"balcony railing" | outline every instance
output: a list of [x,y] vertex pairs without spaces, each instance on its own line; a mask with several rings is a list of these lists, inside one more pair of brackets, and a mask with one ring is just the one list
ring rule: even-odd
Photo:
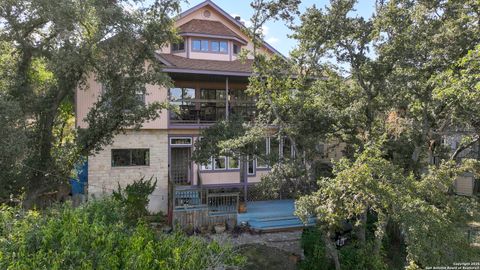
[[[224,108],[217,108],[216,110],[192,109],[181,109],[180,113],[170,112],[170,123],[175,124],[212,124],[227,119],[227,114]],[[255,119],[256,111],[253,105],[250,107],[229,107],[229,116],[237,115],[241,115],[246,121],[251,121]]]
[[192,109],[181,109],[179,114],[172,112],[170,114],[170,122],[173,124],[211,124],[221,120],[225,119],[225,110],[219,114],[206,113],[206,112],[202,110]]

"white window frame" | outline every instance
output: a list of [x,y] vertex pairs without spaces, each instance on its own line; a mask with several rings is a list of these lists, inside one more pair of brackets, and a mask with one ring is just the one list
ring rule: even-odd
[[[265,140],[265,148],[266,152],[265,155],[268,156],[270,152],[270,137],[266,137]],[[266,163],[265,166],[258,166],[258,162],[256,157],[255,160],[255,167],[261,169],[265,169],[269,168],[268,162],[266,160],[265,163]]]
[[247,174],[248,176],[252,176],[256,175],[256,159],[254,158],[252,158],[253,166],[252,165],[253,171],[251,174],[249,171],[250,156],[248,154],[247,159]]
[[[213,159],[211,156],[209,159],[209,163],[205,164],[201,164],[200,169],[203,171],[209,171],[213,170],[214,165],[213,160]],[[209,168],[206,167],[206,165],[209,165]]]
[[[287,139],[286,137],[282,137],[279,144],[279,156],[280,158],[284,158],[284,153],[283,149],[284,149],[285,140]],[[288,158],[295,158],[295,154],[294,151],[293,146],[290,141],[290,148],[291,156]]]
[[[228,169],[231,170],[236,170],[240,169],[240,159],[237,157],[228,157],[227,161]],[[233,159],[233,158],[237,160],[237,167],[230,167],[230,160]]]
[[[191,146],[193,145],[193,141],[192,137],[170,137],[169,140],[169,144],[172,146]],[[190,140],[190,143],[188,144],[174,144],[172,143],[172,139],[186,139]]]
[[[218,171],[223,171],[227,170],[228,165],[227,162],[227,157],[225,156],[218,156],[220,157],[216,157],[212,158],[213,164],[213,170]],[[225,163],[225,167],[223,168],[217,168],[216,165],[217,164],[216,161],[217,159],[221,159],[223,158]]]

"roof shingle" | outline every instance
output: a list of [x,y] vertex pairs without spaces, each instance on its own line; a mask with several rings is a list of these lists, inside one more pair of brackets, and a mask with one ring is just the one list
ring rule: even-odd
[[178,27],[179,29],[179,34],[191,33],[211,35],[229,37],[233,37],[244,41],[244,39],[238,35],[233,31],[220,22],[219,21],[203,20],[198,19],[194,19]]
[[252,68],[253,60],[249,59],[244,61],[239,60],[229,61],[208,60],[200,59],[194,59],[186,58],[170,54],[159,54],[160,60],[167,61],[169,69],[181,69],[211,71],[222,73],[225,72],[252,73]]

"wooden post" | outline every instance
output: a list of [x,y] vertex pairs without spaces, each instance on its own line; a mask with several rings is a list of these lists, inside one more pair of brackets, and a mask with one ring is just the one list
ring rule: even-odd
[[226,120],[230,119],[229,118],[229,78],[227,75],[226,80],[226,98],[225,96],[226,100],[226,112],[225,117],[226,115]]

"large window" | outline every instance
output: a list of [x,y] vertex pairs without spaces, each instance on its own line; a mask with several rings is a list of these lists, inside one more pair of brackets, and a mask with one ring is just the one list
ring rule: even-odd
[[192,88],[171,88],[169,91],[169,95],[170,103],[177,107],[170,112],[170,120],[174,123],[211,123],[225,119],[226,109],[226,91],[222,89],[218,90],[214,89],[200,89],[199,92],[200,98],[196,100],[196,90]]
[[170,114],[170,119],[174,121],[180,121],[195,122],[197,118],[195,107],[195,89],[191,88],[169,88],[169,100],[172,105],[176,106],[175,110],[172,110]]
[[200,120],[206,122],[213,122],[225,119],[226,109],[226,90],[204,89],[200,89],[200,101],[199,99],[200,107]]
[[232,114],[241,115],[245,120],[249,121],[254,119],[256,114],[256,101],[257,101],[256,97],[248,95],[244,90],[234,89],[230,89],[229,91]]
[[112,149],[111,153],[112,155],[112,167],[117,167],[138,166],[149,166],[149,149]]
[[216,40],[194,39],[192,42],[192,51],[203,52],[226,53],[228,53],[228,42],[226,41]]
[[[226,119],[226,108],[227,98],[225,89],[209,89],[203,88],[199,89],[187,88],[181,88],[178,87],[169,89],[169,96],[170,104],[175,105],[175,109],[171,110],[170,117],[171,123],[196,124],[211,123]],[[229,112],[233,115],[240,115],[247,121],[254,120],[256,113],[256,98],[246,94],[244,90],[229,89]]]

